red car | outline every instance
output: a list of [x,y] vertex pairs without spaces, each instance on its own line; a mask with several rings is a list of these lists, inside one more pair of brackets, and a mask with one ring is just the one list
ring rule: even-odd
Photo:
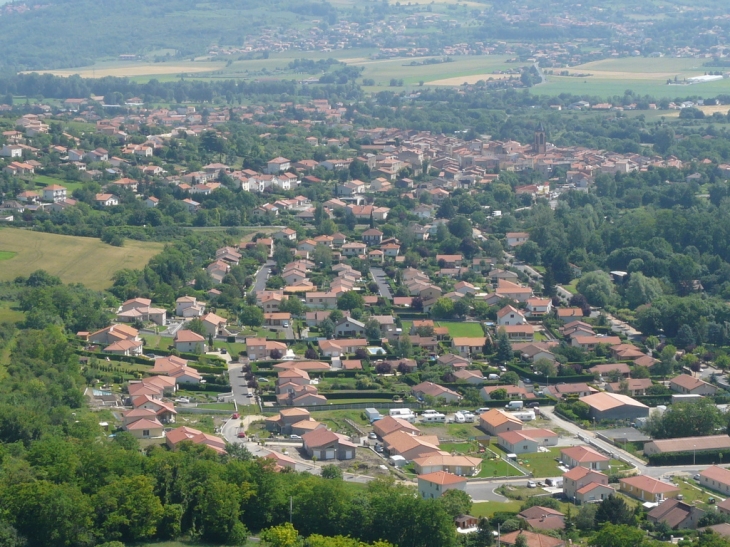
[[238,419],[240,418],[240,414],[239,413],[235,413],[232,415],[232,419]]
[[237,435],[238,438],[244,438],[246,437],[246,433],[243,431],[239,431]]

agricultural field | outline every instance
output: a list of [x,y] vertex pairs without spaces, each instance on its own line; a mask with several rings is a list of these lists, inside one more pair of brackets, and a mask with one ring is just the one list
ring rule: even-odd
[[86,78],[100,78],[108,76],[120,77],[131,76],[143,76],[151,78],[155,76],[172,75],[188,75],[219,70],[225,67],[226,62],[203,62],[197,61],[160,63],[110,61],[102,62],[89,66],[70,69],[64,69],[37,71],[42,74],[46,73],[64,77],[76,75]]
[[637,94],[643,95],[647,94],[657,98],[672,98],[690,96],[706,96],[713,97],[719,94],[730,92],[730,79],[726,79],[690,85],[667,85],[667,81],[675,78],[679,81],[711,71],[722,70],[714,67],[703,67],[701,59],[681,58],[633,58],[607,59],[583,64],[568,69],[569,74],[591,74],[587,77],[546,75],[547,81],[530,89],[532,93],[540,95],[556,95],[567,93],[605,97],[622,96],[626,90],[631,90]]
[[61,278],[64,283],[80,283],[92,289],[100,290],[110,286],[113,274],[117,271],[126,268],[141,268],[155,255],[162,250],[164,244],[127,240],[123,247],[114,247],[103,243],[98,239],[53,234],[9,228],[2,228],[0,232],[0,252],[17,254],[1,262],[0,281],[9,281],[21,275],[27,275],[36,270],[42,269]]

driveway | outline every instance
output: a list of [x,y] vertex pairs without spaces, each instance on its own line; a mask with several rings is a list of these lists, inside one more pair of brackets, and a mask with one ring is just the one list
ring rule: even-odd
[[386,275],[383,269],[379,268],[370,268],[370,273],[378,287],[380,295],[385,299],[392,301],[393,297],[389,286],[386,280]]
[[511,500],[494,491],[504,484],[521,484],[525,487],[528,477],[516,479],[492,479],[484,481],[469,481],[466,486],[465,490],[472,498],[473,502],[484,502],[488,501],[497,502],[507,502]]

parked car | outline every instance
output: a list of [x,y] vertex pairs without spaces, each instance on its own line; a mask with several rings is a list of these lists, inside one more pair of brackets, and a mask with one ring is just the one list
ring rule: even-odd
[[300,440],[301,438],[301,436],[295,434],[291,434],[289,438],[295,440]]
[[188,398],[182,397],[175,400],[176,403],[189,403],[190,401]]
[[527,488],[536,488],[537,486],[535,482],[533,481],[528,481],[527,484]]
[[220,350],[220,354],[224,354],[223,355],[227,354],[227,350],[225,348],[221,348]]
[[368,436],[371,439],[377,439],[377,435],[373,432],[370,432]]
[[240,418],[240,414],[239,413],[235,413],[233,414],[232,415],[232,419],[238,419]]
[[237,435],[238,438],[244,438],[246,437],[246,433],[243,431],[239,431]]
[[529,408],[537,408],[540,406],[539,402],[531,402],[526,406]]

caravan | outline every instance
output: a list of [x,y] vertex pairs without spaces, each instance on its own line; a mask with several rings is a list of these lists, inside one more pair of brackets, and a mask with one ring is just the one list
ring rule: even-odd
[[389,412],[389,416],[407,421],[410,423],[415,423],[416,419],[416,415],[408,408],[403,408],[399,409],[391,409]]
[[422,415],[421,420],[422,423],[445,423],[447,417],[443,414],[434,412],[435,413],[431,413]]

